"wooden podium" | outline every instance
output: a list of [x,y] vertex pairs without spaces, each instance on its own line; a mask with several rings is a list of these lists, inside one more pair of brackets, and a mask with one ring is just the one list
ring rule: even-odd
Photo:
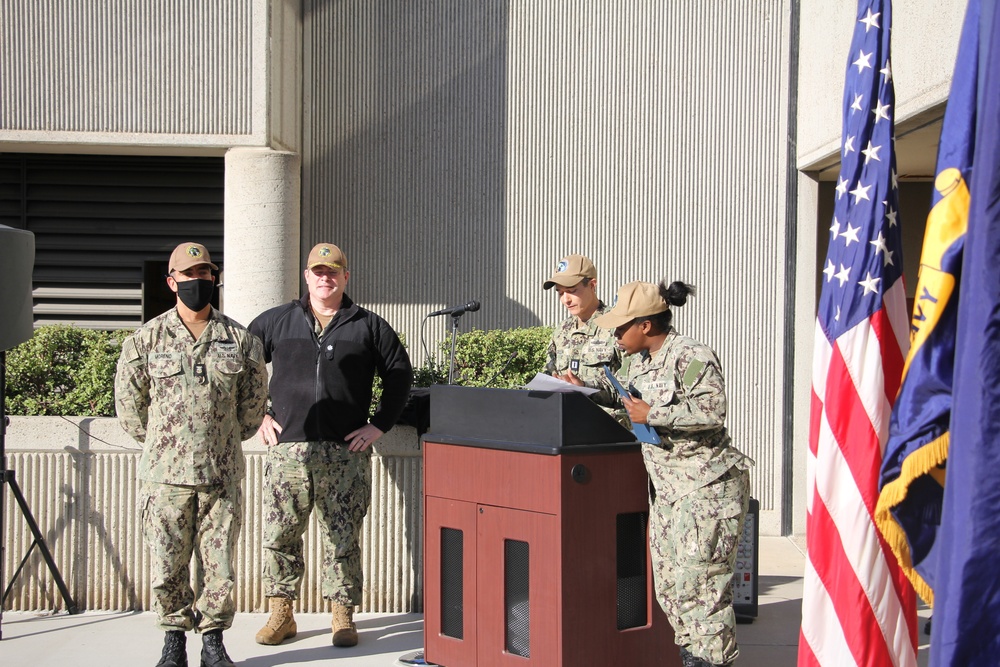
[[431,390],[430,429],[424,437],[424,523],[425,657],[428,662],[448,667],[538,666],[660,666],[681,664],[671,628],[653,596],[646,530],[648,514],[647,478],[638,444],[630,433],[582,394],[437,386]]

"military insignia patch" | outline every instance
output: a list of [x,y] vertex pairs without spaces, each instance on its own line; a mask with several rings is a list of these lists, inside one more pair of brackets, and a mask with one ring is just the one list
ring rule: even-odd
[[187,253],[189,256],[197,258],[201,255],[201,250],[197,247],[191,246],[187,249]]
[[331,251],[329,247],[324,246],[319,250],[318,254],[322,257],[326,257],[330,255]]
[[562,260],[558,263],[556,271],[557,273],[566,271],[568,267],[568,263],[566,260]]

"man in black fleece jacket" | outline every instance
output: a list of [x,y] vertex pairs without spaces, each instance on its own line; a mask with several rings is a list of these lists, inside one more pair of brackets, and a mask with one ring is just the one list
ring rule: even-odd
[[[359,535],[370,501],[370,445],[394,425],[404,408],[412,381],[412,370],[406,350],[386,320],[354,303],[344,292],[350,275],[345,255],[336,245],[320,243],[311,250],[304,273],[309,292],[299,300],[268,310],[256,318],[248,328],[263,341],[265,360],[273,365],[270,389],[271,406],[259,431],[268,448],[265,484],[264,586],[271,616],[256,637],[257,643],[275,645],[297,633],[292,610],[304,570],[302,535],[315,505],[324,540],[323,597],[332,601],[334,646],[355,646],[359,638],[353,619],[354,606],[361,602],[363,579]],[[375,414],[368,420],[375,372],[383,381],[383,394]]]

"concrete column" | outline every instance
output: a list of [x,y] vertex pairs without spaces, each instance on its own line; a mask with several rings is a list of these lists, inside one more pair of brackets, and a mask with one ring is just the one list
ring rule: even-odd
[[[818,306],[817,276],[823,265],[823,258],[818,256],[819,230],[827,230],[832,222],[833,192],[829,198],[829,208],[824,210],[820,203],[820,184],[816,174],[799,171],[797,179],[797,225],[795,258],[789,258],[789,269],[795,272],[794,374],[793,385],[797,388],[811,387],[813,379],[814,336]],[[793,394],[793,448],[791,466],[779,465],[774,472],[776,482],[781,468],[791,469],[792,479],[781,482],[786,489],[790,483],[792,488],[791,501],[792,530],[794,535],[805,536],[806,509],[808,486],[807,459],[811,413],[811,392],[796,390]]]
[[245,325],[264,310],[298,297],[300,273],[300,210],[301,160],[299,154],[262,148],[233,148],[225,155],[225,190],[224,247],[225,253],[223,307],[226,314]]

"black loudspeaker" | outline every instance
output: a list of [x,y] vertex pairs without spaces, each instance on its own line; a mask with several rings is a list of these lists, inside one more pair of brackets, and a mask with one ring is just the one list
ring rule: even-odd
[[[33,337],[32,275],[35,251],[34,235],[30,232],[0,225],[0,326],[0,582],[4,581],[4,550],[7,543],[4,528],[5,493],[8,485],[34,538],[27,555],[37,546],[71,615],[79,612],[63,579],[17,481],[14,470],[7,468],[5,445],[7,420],[5,403],[6,381],[6,351]],[[4,589],[3,601],[14,584],[13,578]],[[0,639],[2,639],[2,621],[3,605],[0,603]],[[26,555],[14,575],[15,580],[27,559]]]
[[33,233],[0,225],[0,311],[3,315],[0,319],[0,351],[9,349],[31,338],[33,333],[32,273],[34,264],[35,246]]

